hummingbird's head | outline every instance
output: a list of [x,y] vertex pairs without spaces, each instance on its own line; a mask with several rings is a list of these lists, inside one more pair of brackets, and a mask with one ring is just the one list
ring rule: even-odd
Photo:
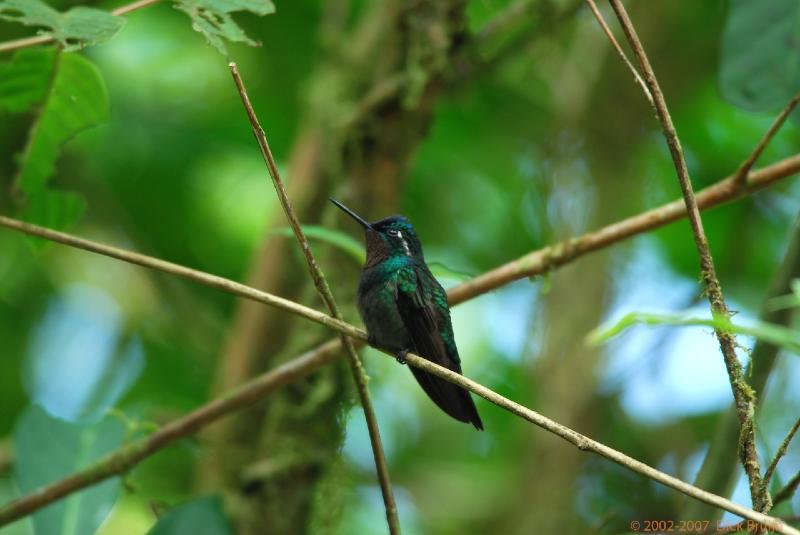
[[406,256],[423,260],[422,247],[413,226],[407,218],[399,215],[391,216],[373,223],[369,223],[347,207],[334,199],[330,199],[335,205],[344,211],[354,219],[364,228],[365,232],[367,251],[367,259],[366,266],[371,266],[387,258],[399,256]]

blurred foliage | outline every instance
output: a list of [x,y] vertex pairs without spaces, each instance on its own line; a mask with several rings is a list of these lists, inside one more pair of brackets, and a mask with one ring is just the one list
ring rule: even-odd
[[[390,206],[413,220],[435,273],[450,285],[546,245],[680,197],[666,146],[649,106],[586,8],[552,23],[564,2],[538,0],[480,52],[481,59],[506,49],[502,58],[462,77],[457,64],[443,79],[436,100],[423,91],[427,67],[443,68],[441,51],[416,50],[413,79],[399,109],[381,107],[359,132],[342,134],[373,74],[379,78],[388,60],[357,48],[379,17],[365,0],[278,2],[275,15],[270,1],[180,0],[192,23],[165,2],[131,13],[117,35],[73,30],[77,14],[98,20],[121,2],[53,0],[50,7],[4,0],[0,13],[45,14],[32,23],[71,45],[100,44],[76,54],[45,45],[0,57],[0,211],[237,280],[247,280],[262,242],[287,231],[221,51],[237,62],[287,181],[316,156],[299,157],[308,125],[325,127],[321,152],[334,163],[310,184],[323,198],[307,207],[308,230],[325,272],[337,276],[334,291],[352,319],[361,230],[342,224],[325,196],[370,199],[361,189],[383,192],[364,215],[384,217]],[[232,296],[87,253],[33,241],[0,229],[0,437],[14,437],[11,466],[0,465],[0,499],[4,501],[69,472],[151,426],[135,422],[165,422],[211,399],[238,309]],[[673,475],[693,481],[731,392],[707,327],[633,327],[601,349],[579,346],[591,327],[647,306],[680,311],[699,301],[698,263],[688,223],[682,221],[557,270],[544,279],[520,281],[453,309],[453,321],[466,375],[495,390]],[[251,443],[214,453],[193,437],[157,453],[124,476],[101,484],[0,531],[4,535],[95,532],[110,535],[237,532],[246,516],[248,495],[266,490],[280,509],[282,496],[309,480],[320,481],[290,506],[307,513],[309,525],[292,527],[315,533],[384,533],[385,521],[362,414],[335,391],[346,371],[331,367],[247,412],[263,416],[262,426],[245,428]],[[478,399],[487,432],[479,433],[447,418],[428,401],[406,370],[371,350],[365,357],[405,533],[621,533],[633,519],[676,519],[684,502],[674,493],[608,462],[567,450],[572,447]],[[797,1],[670,0],[630,8],[663,86],[697,191],[733,173],[772,122],[775,110],[800,89]],[[796,182],[789,178],[753,196],[704,213],[703,220],[735,323],[756,316],[783,251],[800,196]],[[794,358],[779,362],[759,418],[763,459],[771,456],[799,408],[800,366]],[[344,156],[369,152],[379,140],[423,137],[399,183],[386,185],[379,175],[360,180],[341,172]],[[204,454],[250,459],[213,499],[199,490]],[[258,350],[290,356],[312,346],[325,334],[298,322],[282,327],[290,341]],[[465,30],[479,35],[512,1],[469,0]],[[790,120],[761,156],[758,167],[799,152],[800,128]],[[434,121],[395,131],[385,119],[431,105]],[[776,477],[785,482],[800,468],[798,448],[791,448]],[[1,41],[30,36],[29,27],[0,20]],[[290,253],[264,258],[297,266],[291,238],[281,237]],[[308,424],[305,418],[330,405],[337,418]],[[309,281],[298,299],[317,307]],[[546,21],[545,29],[527,36],[529,21]],[[559,520],[557,531],[538,523],[548,515]],[[797,497],[778,512],[797,515]],[[741,484],[733,499],[750,505]],[[397,162],[388,158],[382,171],[391,175]],[[284,432],[293,423],[305,440]],[[720,373],[700,373],[716,364]]]
[[745,0],[732,0],[722,40],[722,55],[720,69],[720,87],[723,95],[734,104],[745,109],[759,111],[779,108],[799,90],[800,82],[800,5],[792,0],[765,0],[756,4]]

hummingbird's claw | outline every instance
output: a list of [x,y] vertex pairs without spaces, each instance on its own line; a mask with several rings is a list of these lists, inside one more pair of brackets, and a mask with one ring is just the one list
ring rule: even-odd
[[409,350],[405,349],[397,352],[396,357],[397,362],[402,365],[404,365],[407,363],[406,358],[409,352]]

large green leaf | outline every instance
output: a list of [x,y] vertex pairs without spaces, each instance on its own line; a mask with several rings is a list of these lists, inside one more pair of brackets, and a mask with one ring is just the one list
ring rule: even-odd
[[185,503],[173,509],[163,516],[147,535],[232,535],[233,531],[223,511],[219,498],[212,496],[195,499]]
[[63,46],[65,50],[74,50],[105,41],[114,36],[124,25],[125,19],[101,10],[87,7],[76,7],[63,13],[59,12],[40,0],[0,0],[0,18],[21,23],[30,26],[45,28],[38,33],[51,36]]
[[228,54],[223,41],[242,42],[255,47],[258,43],[250,39],[232,18],[230,13],[238,11],[249,11],[257,15],[262,16],[276,12],[272,0],[176,0],[175,6],[188,14],[192,21],[192,27],[197,31],[203,34],[210,44],[224,55]]
[[730,102],[744,109],[755,111],[764,111],[783,106],[800,88],[800,2],[796,0],[731,0],[728,16],[722,38],[720,73],[720,84],[722,95]]
[[[31,405],[22,415],[16,426],[14,437],[15,464],[14,471],[21,493],[32,492],[44,485],[60,479],[84,467],[121,445],[124,437],[124,428],[118,420],[109,417],[95,424],[89,425],[72,424],[50,417],[40,408]],[[36,534],[82,535],[94,533],[112,508],[119,491],[119,481],[115,477],[74,494],[34,513],[32,519]]]
[[[62,145],[82,130],[106,122],[110,116],[107,90],[101,75],[93,63],[79,54],[63,53],[55,61],[45,101],[37,121],[32,126],[28,142],[20,160],[20,167],[15,186],[24,194],[25,207],[22,217],[27,220],[50,227],[63,228],[74,222],[83,210],[83,201],[74,195],[48,190],[45,185],[55,172],[55,167]],[[39,82],[29,82],[34,85]]]
[[13,113],[24,112],[45,99],[56,53],[54,49],[44,48],[22,49],[9,61],[0,64],[0,111],[7,111]]

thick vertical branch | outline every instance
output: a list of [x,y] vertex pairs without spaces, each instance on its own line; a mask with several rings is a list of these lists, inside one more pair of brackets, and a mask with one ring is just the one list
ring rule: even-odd
[[[612,6],[642,69],[675,166],[700,260],[701,276],[713,314],[729,319],[730,315],[717,276],[683,152],[663,95],[652,67],[629,17],[620,0],[610,0]],[[720,329],[715,329],[729,377],[741,430],[739,444],[740,457],[749,481],[751,496],[755,510],[768,511],[771,505],[771,499],[761,476],[761,469],[755,443],[755,395],[745,380],[735,351],[736,341],[733,335]]]
[[[269,146],[265,133],[258,120],[250,101],[245,87],[235,63],[231,62],[229,66],[259,146],[268,168],[270,176],[290,225],[302,250],[315,286],[333,317],[341,320],[342,317],[325,277],[318,265],[296,215],[292,208]],[[341,341],[347,355],[366,421],[375,463],[381,488],[390,534],[400,534],[400,526],[377,421],[368,388],[368,378],[351,339],[342,334]]]

